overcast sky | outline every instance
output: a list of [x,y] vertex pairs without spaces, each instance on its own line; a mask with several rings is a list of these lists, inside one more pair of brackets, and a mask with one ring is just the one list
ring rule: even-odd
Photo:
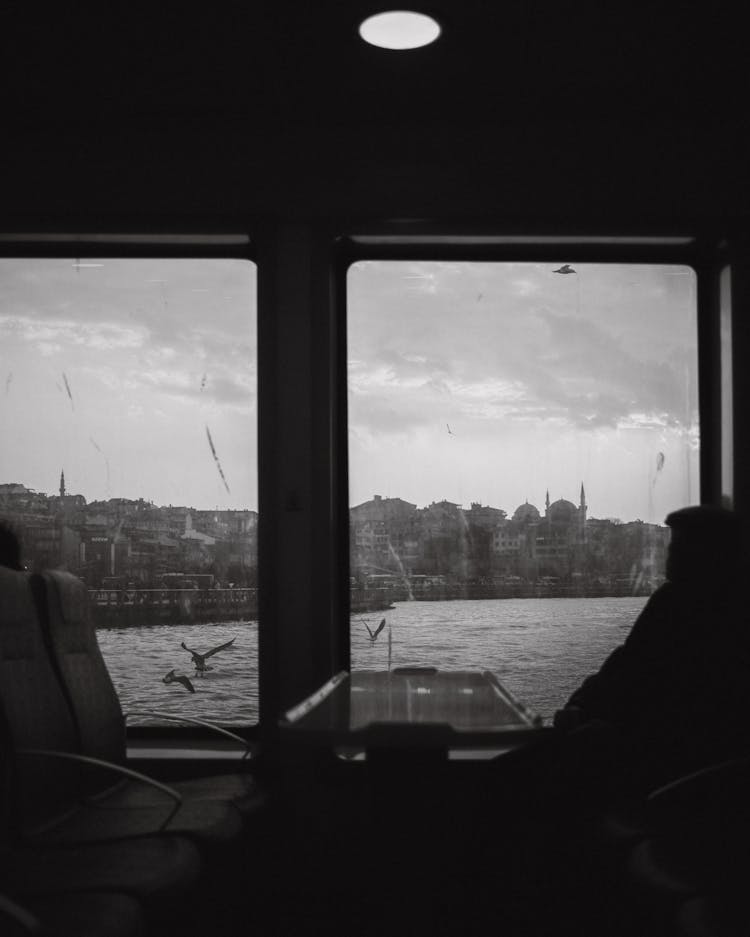
[[[69,259],[1,260],[0,265],[0,339],[2,436],[0,482],[19,482],[45,493],[55,493],[64,467],[68,492],[84,494],[88,501],[111,497],[145,498],[158,504],[257,509],[255,265],[242,260],[81,260],[80,265]],[[206,432],[208,427],[229,488],[227,492],[214,460]]]
[[[543,509],[545,493],[577,502],[581,483],[585,483],[590,516],[661,521],[669,510],[698,500],[695,276],[685,267],[574,265],[575,274],[552,274],[560,264],[504,264],[360,262],[349,272],[350,487],[352,505],[380,495],[403,498],[421,507],[442,498],[467,505],[476,500],[511,512],[526,499]],[[0,449],[0,482],[18,482],[54,494],[64,467],[68,491],[88,498],[141,497],[163,504],[257,509],[255,265],[241,260],[83,260],[0,260],[0,405],[4,443]],[[225,486],[210,448],[207,426],[226,480]]]
[[670,510],[698,500],[697,350],[694,273],[686,267],[572,264],[575,274],[553,274],[566,259],[554,264],[395,262],[358,262],[349,271],[350,490],[353,505],[377,494],[401,498],[421,506],[443,498],[468,506],[474,500],[512,512],[527,499],[543,511],[545,494],[577,502],[584,482],[590,516],[661,522]]

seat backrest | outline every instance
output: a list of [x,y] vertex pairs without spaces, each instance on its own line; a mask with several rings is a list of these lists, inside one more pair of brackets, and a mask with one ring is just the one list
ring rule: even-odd
[[42,749],[72,752],[79,752],[78,737],[70,711],[46,649],[27,574],[0,567],[0,746],[4,761],[10,764],[15,827],[22,828],[35,826],[67,809],[77,800],[81,777],[79,768],[69,762],[16,755],[20,749]]
[[56,570],[43,572],[39,578],[43,584],[46,612],[42,623],[56,668],[73,714],[80,740],[81,752],[85,755],[121,764],[126,760],[126,739],[124,718],[117,694],[100,650],[91,618],[86,587],[78,578],[69,573]]

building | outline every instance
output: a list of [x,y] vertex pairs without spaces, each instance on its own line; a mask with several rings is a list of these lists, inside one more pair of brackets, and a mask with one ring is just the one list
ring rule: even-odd
[[568,580],[575,575],[582,575],[585,568],[586,519],[587,509],[583,483],[581,484],[579,506],[563,498],[551,503],[547,491],[544,518],[537,524],[535,551],[538,567],[538,574],[543,577],[552,577]]

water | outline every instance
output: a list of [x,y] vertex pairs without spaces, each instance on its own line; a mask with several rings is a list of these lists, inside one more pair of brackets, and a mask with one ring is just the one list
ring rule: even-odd
[[[98,641],[125,713],[133,713],[127,724],[168,724],[168,720],[134,714],[146,710],[156,710],[175,715],[202,719],[224,725],[245,725],[257,723],[258,716],[257,622],[232,622],[218,624],[208,623],[97,630]],[[233,646],[214,655],[205,663],[213,668],[203,677],[195,676],[190,654],[180,646],[181,642],[200,653],[232,639],[236,640]],[[164,684],[162,678],[171,669],[190,678],[195,690],[194,695],[179,683]]]
[[[392,611],[352,616],[351,639],[352,670],[386,670],[388,665],[388,628],[392,636],[392,666],[418,665],[452,669],[490,670],[529,709],[548,720],[587,674],[591,673],[625,637],[647,599],[640,597],[587,599],[521,599],[399,603]],[[98,631],[99,642],[125,712],[153,710],[205,719],[227,725],[249,725],[258,721],[257,622],[169,625]],[[203,677],[195,677],[189,654],[180,647],[181,641],[200,652],[234,638],[235,645],[208,660],[213,669]],[[172,669],[191,678],[196,691],[192,695],[180,684],[165,685],[161,678]],[[387,625],[372,646],[363,620],[374,630],[384,616]],[[140,715],[128,719],[134,724],[160,724],[166,720]]]
[[[438,602],[405,602],[388,612],[353,616],[351,645],[352,669],[388,669],[388,625],[392,634],[392,666],[435,666],[445,669],[472,669],[493,671],[508,690],[530,710],[548,720],[587,675],[597,669],[609,653],[623,640],[648,599],[641,597],[626,598],[465,600]],[[366,621],[373,630],[384,616],[388,622],[373,646],[361,621]]]

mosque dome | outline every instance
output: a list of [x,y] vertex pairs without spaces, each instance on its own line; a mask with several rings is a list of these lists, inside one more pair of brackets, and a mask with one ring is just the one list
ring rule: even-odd
[[537,508],[528,502],[525,502],[516,509],[513,515],[513,521],[523,523],[538,521],[540,518],[540,514]]
[[552,522],[570,522],[577,516],[577,507],[571,502],[563,499],[559,499],[551,504],[549,508],[549,517]]

